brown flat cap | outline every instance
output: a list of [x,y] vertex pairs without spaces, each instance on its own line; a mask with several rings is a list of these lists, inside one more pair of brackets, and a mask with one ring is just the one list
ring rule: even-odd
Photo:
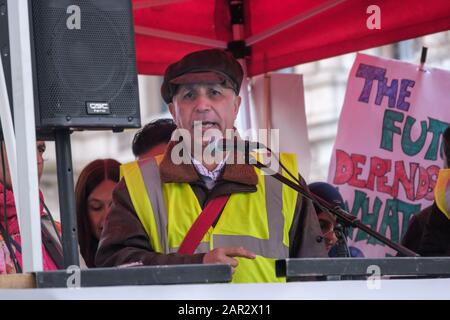
[[208,50],[196,51],[185,56],[180,60],[168,66],[165,72],[164,79],[161,89],[161,95],[166,103],[171,103],[176,91],[178,85],[183,84],[206,83],[220,83],[230,87],[238,95],[243,77],[243,71],[241,66],[237,60],[229,53],[220,49],[206,49]]

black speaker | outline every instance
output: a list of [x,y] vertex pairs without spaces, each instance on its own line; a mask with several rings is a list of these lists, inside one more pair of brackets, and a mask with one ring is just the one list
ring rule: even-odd
[[[36,125],[38,132],[51,132],[56,129],[68,128],[81,129],[110,129],[117,131],[127,128],[140,128],[139,100],[132,8],[131,0],[29,0],[32,56],[35,100]],[[5,0],[0,0],[0,8],[8,2]],[[5,33],[0,31],[0,42]]]

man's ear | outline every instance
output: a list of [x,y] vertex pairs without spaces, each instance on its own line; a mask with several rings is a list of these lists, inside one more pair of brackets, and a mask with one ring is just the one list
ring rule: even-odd
[[175,107],[173,103],[174,102],[172,102],[168,104],[169,112],[171,113],[172,117],[176,123],[176,116]]
[[234,104],[234,116],[236,120],[240,107],[241,103],[241,99],[242,100],[240,96],[236,96],[236,98]]

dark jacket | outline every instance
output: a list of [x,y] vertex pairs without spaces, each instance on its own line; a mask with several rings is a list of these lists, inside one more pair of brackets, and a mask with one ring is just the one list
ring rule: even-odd
[[441,212],[435,202],[431,208],[431,212],[428,220],[425,225],[422,238],[419,246],[418,253],[423,256],[450,256],[450,221],[445,214]]
[[[96,257],[96,265],[100,267],[109,267],[132,263],[141,263],[145,265],[179,264],[202,263],[204,253],[189,255],[181,255],[176,253],[168,254],[162,254],[155,252],[133,206],[123,178],[113,192],[113,204],[104,225]],[[248,193],[255,192],[258,179],[253,167],[245,164],[226,164],[223,172],[213,189],[208,190],[196,171],[193,165],[189,164],[176,165],[169,159],[173,143],[168,148],[159,168],[162,183],[176,182],[181,183],[189,183],[203,209],[207,203],[218,196],[237,193]],[[323,243],[318,243],[317,238],[321,233],[319,223],[312,203],[299,196],[297,202],[294,218],[290,232],[290,257],[327,257]],[[302,184],[306,189],[306,185],[302,179]]]
[[421,211],[417,214],[412,217],[409,223],[408,228],[402,239],[401,244],[414,252],[418,253],[420,243],[422,238],[426,223],[428,222],[430,215],[432,211],[432,206],[429,206]]

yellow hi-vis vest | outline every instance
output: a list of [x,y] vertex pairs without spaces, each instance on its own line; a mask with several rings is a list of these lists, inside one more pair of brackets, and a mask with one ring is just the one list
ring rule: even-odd
[[450,169],[441,169],[439,172],[437,181],[434,189],[435,201],[437,206],[442,213],[450,220]]
[[[205,253],[215,248],[221,247],[242,246],[252,251],[257,255],[256,259],[235,258],[240,262],[233,276],[233,282],[238,283],[267,282],[284,282],[285,278],[276,277],[275,270],[275,260],[289,258],[289,233],[292,223],[298,195],[296,191],[277,181],[271,176],[263,174],[262,170],[254,168],[258,178],[257,191],[252,193],[236,193],[231,195],[220,216],[215,226],[210,228],[195,251],[197,253]],[[158,166],[163,157],[159,155],[156,159],[150,158],[121,165],[121,174],[125,180],[128,191],[136,212],[145,230],[149,237],[151,246],[156,252],[166,254],[176,252],[190,228],[202,211],[201,207],[196,196],[188,183],[161,183]],[[295,155],[281,153],[280,159],[285,167],[296,176],[298,175],[297,163]],[[291,179],[286,173],[282,170],[283,175]]]

